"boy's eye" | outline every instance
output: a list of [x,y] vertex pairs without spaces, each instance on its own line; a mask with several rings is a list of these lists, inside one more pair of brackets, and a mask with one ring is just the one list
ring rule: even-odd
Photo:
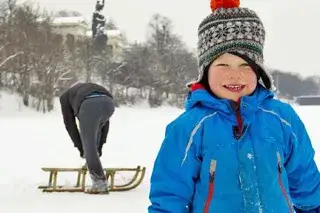
[[[215,65],[218,67],[230,67],[230,65],[225,63],[220,63]],[[250,64],[245,63],[244,63],[239,66],[245,68],[251,67],[248,65]]]
[[249,64],[245,63],[240,65],[242,66],[240,67],[249,67]]
[[228,67],[229,65],[228,64],[220,63],[215,66],[224,67]]

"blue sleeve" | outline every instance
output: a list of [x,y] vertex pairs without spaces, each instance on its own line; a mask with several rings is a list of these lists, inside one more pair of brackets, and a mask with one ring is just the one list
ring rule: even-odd
[[148,209],[148,213],[191,213],[191,206],[193,198],[195,186],[195,180],[198,176],[200,170],[201,162],[199,159],[200,145],[200,134],[195,131],[199,128],[195,128],[194,132],[189,126],[192,124],[182,124],[180,120],[174,122],[167,126],[165,137],[162,144],[154,164],[153,172],[151,176],[151,186],[149,198],[151,202],[151,204]]
[[310,139],[306,129],[303,123],[297,114],[291,106],[290,106],[289,110],[291,115],[291,119],[289,122],[291,126],[292,131],[290,135],[289,146],[287,151],[287,155],[285,165],[287,171],[289,184],[290,193],[293,203],[298,209],[305,210],[314,209],[320,206],[320,175],[316,163],[314,159],[315,153]]

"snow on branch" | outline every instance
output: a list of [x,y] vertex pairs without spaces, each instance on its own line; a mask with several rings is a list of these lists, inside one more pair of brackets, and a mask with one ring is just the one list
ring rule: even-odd
[[4,61],[0,63],[0,67],[1,67],[7,63],[9,61],[22,54],[24,54],[24,52],[18,52],[16,53],[12,55],[11,55],[4,60]]
[[111,73],[115,73],[115,72],[120,70],[120,69],[128,63],[124,62],[123,63],[113,70],[112,69]]

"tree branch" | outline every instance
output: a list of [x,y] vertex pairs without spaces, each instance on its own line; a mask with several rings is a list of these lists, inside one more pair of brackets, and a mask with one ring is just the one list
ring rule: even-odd
[[16,53],[12,55],[11,55],[2,62],[0,64],[0,68],[4,65],[9,61],[18,56],[19,55],[24,54],[24,52],[18,52]]

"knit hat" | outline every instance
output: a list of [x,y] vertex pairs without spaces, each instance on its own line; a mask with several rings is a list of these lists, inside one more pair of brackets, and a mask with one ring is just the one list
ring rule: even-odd
[[201,82],[204,72],[211,64],[214,60],[225,53],[237,53],[237,55],[242,55],[249,59],[257,65],[259,69],[259,83],[270,91],[275,89],[272,76],[263,65],[264,62],[263,53],[265,38],[265,30],[262,22],[255,12],[247,8],[239,7],[240,3],[239,0],[211,0],[211,5],[212,13],[205,18],[200,24],[198,30],[198,58],[199,74],[198,79],[187,84],[188,88],[193,84]]

